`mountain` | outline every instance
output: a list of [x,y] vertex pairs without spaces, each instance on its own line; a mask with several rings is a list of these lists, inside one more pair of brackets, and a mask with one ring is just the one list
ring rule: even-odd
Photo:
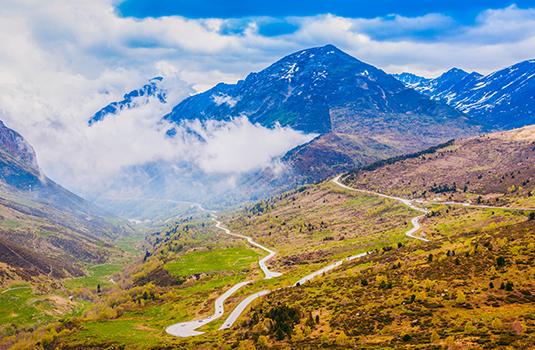
[[400,81],[408,87],[418,87],[419,85],[423,85],[431,80],[427,78],[413,74],[414,73],[402,72],[404,73],[397,74],[393,74],[391,75]]
[[121,111],[141,106],[147,104],[151,98],[156,98],[161,103],[167,103],[166,96],[167,98],[167,92],[158,85],[163,79],[163,77],[154,77],[146,84],[142,88],[130,91],[123,96],[123,100],[114,102],[112,102],[95,113],[88,121],[88,125],[90,126],[97,122],[101,121],[110,115],[113,115]]
[[481,125],[487,130],[501,130],[514,128],[535,123],[535,60],[527,60],[484,76],[475,72],[469,74],[461,70],[455,68],[432,80],[414,85],[408,85],[436,100],[440,100],[468,115],[473,123]]
[[307,180],[317,180],[342,169],[351,169],[381,158],[424,148],[451,138],[476,132],[476,128],[468,124],[464,115],[443,103],[434,101],[405,86],[392,76],[345,53],[332,45],[298,51],[285,57],[258,73],[252,73],[235,84],[219,84],[203,93],[192,96],[179,103],[164,119],[179,124],[186,120],[229,120],[234,117],[245,115],[253,122],[268,127],[278,124],[308,133],[319,134],[316,139],[287,155],[286,162]]
[[128,232],[128,228],[113,221],[109,215],[47,178],[39,169],[33,148],[22,136],[0,122],[0,227],[0,261],[2,265],[0,272],[0,285],[11,280],[32,280],[41,276],[56,278],[83,275],[82,264],[87,263],[97,263],[106,261],[112,240]]
[[6,127],[2,121],[0,121],[0,152],[4,152],[13,156],[16,160],[29,167],[35,170],[38,170],[37,158],[32,146],[18,133],[15,131]]

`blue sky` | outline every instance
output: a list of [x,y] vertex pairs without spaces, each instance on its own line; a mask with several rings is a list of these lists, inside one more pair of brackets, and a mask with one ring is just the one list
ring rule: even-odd
[[519,7],[528,7],[534,1],[520,0],[513,1],[483,0],[387,0],[361,1],[357,0],[302,0],[298,1],[278,0],[267,1],[263,0],[230,0],[226,1],[216,0],[151,0],[125,0],[117,5],[120,14],[124,16],[131,16],[139,18],[169,16],[176,15],[191,18],[231,18],[268,16],[269,17],[310,16],[328,13],[343,17],[366,18],[382,17],[392,14],[397,14],[408,17],[421,16],[430,13],[440,13],[454,18],[461,23],[471,23],[480,12],[486,10],[506,7],[514,3]]
[[413,0],[406,1],[394,0],[376,0],[372,1],[350,0],[302,0],[298,1],[278,0],[267,1],[263,0],[231,0],[227,1],[213,0],[126,0],[117,4],[116,9],[120,16],[142,19],[151,17],[178,16],[195,19],[218,18],[227,20],[222,33],[230,35],[242,34],[247,28],[248,23],[254,20],[258,25],[258,32],[264,36],[277,36],[291,34],[299,30],[299,27],[292,18],[299,17],[308,17],[329,14],[345,18],[366,19],[382,18],[386,20],[400,16],[408,18],[420,17],[431,14],[442,16],[448,19],[447,23],[441,23],[433,27],[402,31],[396,30],[385,31],[372,28],[361,28],[361,31],[376,39],[395,39],[434,40],[448,35],[467,26],[475,25],[478,17],[482,12],[494,9],[501,9],[513,5],[520,9],[533,6],[533,1],[529,0],[504,1],[500,0]]

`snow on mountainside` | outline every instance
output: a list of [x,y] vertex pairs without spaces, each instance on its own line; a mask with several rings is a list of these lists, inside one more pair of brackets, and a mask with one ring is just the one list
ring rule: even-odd
[[88,121],[88,125],[90,126],[97,122],[101,121],[109,115],[113,115],[123,110],[134,108],[147,104],[152,99],[156,99],[162,104],[167,103],[167,91],[161,88],[159,84],[163,81],[163,77],[156,77],[149,80],[150,81],[141,88],[131,91],[123,96],[123,100],[111,103],[104,107],[93,115]]
[[396,74],[392,74],[393,76],[407,86],[411,88],[420,86],[425,84],[431,80],[427,78],[419,76],[415,74],[406,72],[402,72],[404,73]]
[[476,72],[468,73],[455,68],[434,79],[413,84],[405,82],[409,86],[434,99],[443,101],[470,116],[473,122],[481,125],[486,129],[509,129],[535,123],[535,60],[527,60],[484,76]]

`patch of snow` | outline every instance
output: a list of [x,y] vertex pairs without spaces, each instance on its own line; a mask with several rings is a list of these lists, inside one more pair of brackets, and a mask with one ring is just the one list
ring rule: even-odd
[[488,81],[480,81],[482,82],[478,82],[472,90],[478,90],[483,88],[489,85],[491,83]]
[[314,72],[314,78],[313,82],[315,82],[321,79],[326,79],[328,74],[327,75],[327,71],[324,70],[320,72]]
[[284,80],[288,80],[290,83],[295,74],[299,69],[299,67],[297,67],[297,63],[292,63],[289,67],[285,74],[279,79]]

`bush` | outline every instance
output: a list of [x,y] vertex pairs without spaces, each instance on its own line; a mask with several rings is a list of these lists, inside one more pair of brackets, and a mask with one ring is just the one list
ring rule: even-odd
[[457,294],[456,301],[456,303],[461,304],[465,303],[466,302],[466,298],[465,294],[461,291],[460,290]]
[[336,336],[335,341],[338,346],[347,346],[349,343],[349,339],[347,335],[342,331],[341,333]]
[[502,256],[501,256],[496,259],[496,264],[498,267],[502,267],[505,266],[506,262],[505,258]]
[[402,340],[406,342],[410,341],[412,338],[413,337],[409,334],[405,334],[402,336]]

